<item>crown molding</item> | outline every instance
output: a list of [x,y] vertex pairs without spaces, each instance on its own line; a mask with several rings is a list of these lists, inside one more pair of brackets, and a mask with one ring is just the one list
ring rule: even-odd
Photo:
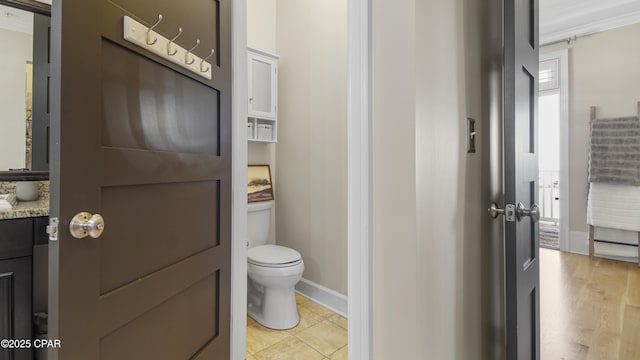
[[[563,10],[559,15],[557,8],[549,11],[548,18],[541,19],[539,39],[540,45],[543,45],[559,41],[571,39],[633,24],[640,23],[640,6],[633,4],[616,2],[591,4],[582,2],[578,2],[571,0],[565,0],[564,3],[556,4],[554,6],[561,6]],[[575,11],[568,10],[575,7]]]

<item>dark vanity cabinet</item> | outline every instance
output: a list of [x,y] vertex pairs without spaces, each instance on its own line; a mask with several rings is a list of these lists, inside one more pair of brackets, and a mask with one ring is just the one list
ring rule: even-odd
[[[33,249],[34,241],[40,242],[45,234],[46,224],[49,218],[24,218],[18,219],[0,220],[0,339],[22,339],[29,340],[33,338],[32,322],[33,310],[32,289]],[[11,350],[0,348],[0,359],[20,360],[25,359],[33,359],[32,349]]]

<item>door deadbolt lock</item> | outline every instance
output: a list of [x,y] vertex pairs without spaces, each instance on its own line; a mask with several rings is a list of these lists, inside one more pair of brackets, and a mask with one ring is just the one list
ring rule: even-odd
[[104,230],[105,225],[104,220],[102,216],[98,214],[93,214],[86,212],[80,212],[74,216],[70,223],[70,231],[71,235],[75,238],[80,239],[84,238],[88,236],[92,238],[96,238],[100,237]]
[[488,211],[491,217],[495,219],[496,218],[500,215],[504,215],[505,210],[498,207],[498,205],[494,202],[492,203],[491,203],[489,209],[488,207]]
[[515,221],[516,216],[516,212],[514,204],[506,204],[505,208],[501,209],[495,202],[491,202],[490,207],[489,206],[488,211],[491,217],[495,219],[500,215],[505,215],[505,220],[509,222]]

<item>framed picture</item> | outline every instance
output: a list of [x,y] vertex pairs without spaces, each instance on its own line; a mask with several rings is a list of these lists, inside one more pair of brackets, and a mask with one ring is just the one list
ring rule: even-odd
[[269,165],[248,165],[248,202],[254,202],[274,200],[274,196],[270,169]]

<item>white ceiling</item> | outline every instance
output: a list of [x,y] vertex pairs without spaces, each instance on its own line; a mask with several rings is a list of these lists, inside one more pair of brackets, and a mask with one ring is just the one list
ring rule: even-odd
[[640,0],[539,0],[540,11],[539,15],[540,27],[540,43],[543,44],[589,34],[640,22]]
[[[539,18],[540,43],[543,44],[589,34],[640,22],[640,0],[539,0],[540,11]],[[27,33],[32,33],[33,15],[32,13],[9,7],[0,5],[0,28]],[[51,4],[51,0],[35,0],[41,2]]]

